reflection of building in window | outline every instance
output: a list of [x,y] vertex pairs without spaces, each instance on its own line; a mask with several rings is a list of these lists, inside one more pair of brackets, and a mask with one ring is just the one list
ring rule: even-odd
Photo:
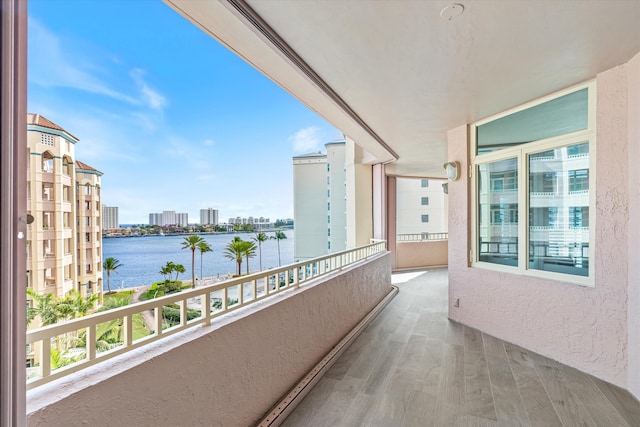
[[517,189],[517,175],[516,171],[507,171],[509,172],[491,173],[490,178],[490,187],[491,191],[512,191]]
[[542,227],[555,228],[557,224],[558,208],[556,207],[531,207],[530,210],[530,226],[537,227]]
[[530,193],[557,193],[557,177],[555,172],[535,172],[530,174],[529,182],[530,186]]
[[569,209],[569,227],[589,227],[589,206],[570,206]]
[[518,204],[495,204],[490,206],[490,218],[491,224],[501,224],[505,223],[518,224]]
[[568,171],[569,181],[569,192],[576,192],[585,191],[589,190],[589,169],[581,169],[579,170],[572,170]]

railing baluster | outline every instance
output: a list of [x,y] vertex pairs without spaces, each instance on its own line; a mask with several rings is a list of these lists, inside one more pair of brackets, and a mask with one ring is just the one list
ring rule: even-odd
[[156,330],[156,335],[160,336],[161,334],[162,336],[163,327],[162,306],[158,306],[154,308],[154,318]]
[[125,315],[123,318],[124,340],[124,346],[126,347],[130,347],[132,343],[133,339],[132,334],[132,325],[133,315]]
[[42,378],[45,378],[51,375],[51,338],[42,340],[41,358],[40,362]]
[[187,323],[187,299],[183,299],[179,301],[178,302],[180,309],[180,326],[185,326]]
[[211,323],[211,293],[207,291],[201,297],[201,313],[204,318],[204,325],[208,327]]
[[92,324],[86,328],[86,356],[87,360],[92,360],[96,358],[96,325]]

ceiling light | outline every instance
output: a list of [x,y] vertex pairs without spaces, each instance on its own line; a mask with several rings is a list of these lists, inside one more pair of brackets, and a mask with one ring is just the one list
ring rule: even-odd
[[458,17],[463,13],[464,9],[464,5],[459,3],[452,3],[441,10],[440,15],[443,19],[450,21]]

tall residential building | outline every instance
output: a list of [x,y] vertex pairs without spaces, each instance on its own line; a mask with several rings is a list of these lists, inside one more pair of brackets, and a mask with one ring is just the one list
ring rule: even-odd
[[78,138],[39,114],[27,114],[27,140],[29,155],[27,183],[28,212],[35,218],[28,228],[27,239],[27,275],[28,287],[39,293],[49,293],[62,297],[72,290],[77,290],[83,295],[102,292],[100,198],[101,172],[75,159],[75,148]]
[[119,228],[119,207],[110,207],[103,204],[102,207],[102,229],[110,229]]
[[177,223],[177,219],[176,212],[174,211],[163,211],[162,214],[162,224],[160,225],[176,225]]
[[188,224],[188,213],[176,213],[175,218],[175,225],[183,226],[187,226]]
[[345,139],[324,144],[328,154],[314,153],[293,157],[294,193],[294,259],[301,260],[317,257],[327,253],[340,251],[345,249],[347,240],[346,225],[347,220],[346,205]]
[[206,208],[208,209],[200,209],[200,225],[218,225],[218,209]]
[[188,226],[188,213],[177,213],[174,211],[164,211],[161,213],[149,213],[149,225],[158,225],[160,226],[171,225]]
[[446,181],[441,179],[397,178],[396,183],[396,231],[397,235],[416,234],[422,234],[426,236],[431,233],[447,233],[447,207],[448,200],[442,185]]

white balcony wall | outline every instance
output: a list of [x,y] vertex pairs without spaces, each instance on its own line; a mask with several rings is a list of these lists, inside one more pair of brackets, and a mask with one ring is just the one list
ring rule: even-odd
[[234,427],[253,425],[391,290],[390,253],[384,253],[344,269],[341,273],[331,274],[302,287],[214,320],[210,326],[194,328],[84,370],[70,377],[36,388],[28,393],[28,423],[30,427],[59,425],[72,426],[137,425],[176,426],[197,425]]

